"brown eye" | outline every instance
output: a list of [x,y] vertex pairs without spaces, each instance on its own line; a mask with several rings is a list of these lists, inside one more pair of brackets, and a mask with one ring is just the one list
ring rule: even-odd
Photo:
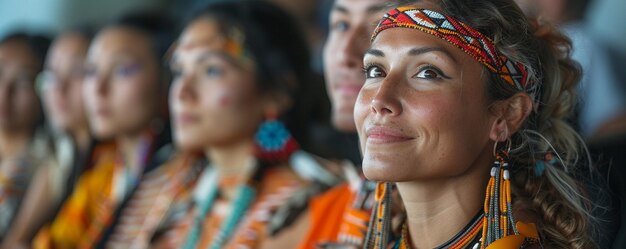
[[440,78],[440,73],[433,69],[423,69],[423,70],[419,72],[416,76],[417,78],[430,79],[435,79]]
[[386,75],[382,69],[380,67],[376,66],[370,66],[365,69],[366,74],[366,78],[372,78],[385,77]]

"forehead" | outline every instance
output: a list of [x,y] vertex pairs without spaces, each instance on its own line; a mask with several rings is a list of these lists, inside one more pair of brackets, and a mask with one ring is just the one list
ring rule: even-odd
[[[340,13],[350,15],[361,15],[377,13],[377,12],[384,11],[389,5],[387,1],[379,0],[336,0],[333,5],[332,13]],[[379,18],[379,16],[372,16],[376,18]]]
[[89,44],[87,39],[79,35],[70,34],[68,35],[64,35],[58,38],[53,44],[50,49],[50,56],[47,56],[48,60],[51,60],[51,57],[70,56],[74,56],[83,55],[86,53]]
[[140,31],[131,28],[123,27],[110,27],[100,32],[96,37],[89,49],[88,57],[92,59],[97,59],[99,56],[107,54],[115,54],[122,53],[139,55],[143,54],[149,56],[152,52],[152,46],[150,38],[145,34]]
[[17,40],[13,40],[0,44],[0,63],[6,64],[13,63],[23,65],[37,67],[37,59],[31,48],[27,45],[25,41]]
[[225,42],[224,39],[225,38],[221,31],[219,24],[214,20],[205,16],[204,18],[200,18],[194,21],[185,29],[180,38],[178,44],[177,50],[189,50],[200,47],[210,47],[219,48],[223,47]]
[[393,59],[394,61],[398,58],[412,58],[406,55],[417,55],[428,52],[436,53],[438,60],[443,60],[444,63],[453,63],[449,65],[460,66],[459,70],[475,72],[482,72],[483,68],[481,64],[471,56],[455,46],[442,39],[415,29],[398,27],[384,30],[374,39],[370,51],[374,50],[378,50],[385,54],[388,59]]
[[81,35],[73,33],[68,33],[70,34],[65,34],[57,38],[53,44],[52,48],[53,50],[76,51],[81,51],[86,49],[89,44],[88,39]]

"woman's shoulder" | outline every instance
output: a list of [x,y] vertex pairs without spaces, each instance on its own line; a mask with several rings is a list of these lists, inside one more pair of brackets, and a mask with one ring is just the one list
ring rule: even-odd
[[289,166],[297,175],[299,177],[308,181],[318,183],[330,188],[344,181],[344,170],[346,162],[326,159],[302,150],[293,153],[290,157],[289,162]]

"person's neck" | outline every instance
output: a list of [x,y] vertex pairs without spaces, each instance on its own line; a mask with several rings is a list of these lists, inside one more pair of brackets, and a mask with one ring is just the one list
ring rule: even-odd
[[223,197],[228,200],[235,198],[236,192],[239,186],[246,183],[255,170],[256,168],[256,164],[252,162],[254,155],[254,145],[252,141],[242,141],[242,142],[219,146],[211,146],[205,150],[205,154],[217,171],[220,179],[217,181],[221,182],[227,178],[230,183],[220,186],[220,190],[224,195]]
[[82,153],[88,150],[91,142],[91,135],[88,127],[87,126],[78,128],[71,132],[72,139],[77,152]]
[[147,132],[139,132],[137,133],[129,134],[122,136],[117,139],[118,149],[123,160],[124,166],[127,170],[130,170],[134,174],[140,174],[144,165],[143,166],[142,150],[144,150],[144,140],[148,138]]
[[7,159],[11,159],[16,158],[22,155],[25,151],[29,145],[31,141],[33,136],[33,132],[23,131],[0,131],[0,161]]
[[461,231],[483,207],[486,183],[489,177],[489,158],[483,158],[476,161],[468,171],[459,176],[445,179],[407,182],[398,182],[397,186],[406,210],[410,240],[413,248],[434,248],[446,242]]

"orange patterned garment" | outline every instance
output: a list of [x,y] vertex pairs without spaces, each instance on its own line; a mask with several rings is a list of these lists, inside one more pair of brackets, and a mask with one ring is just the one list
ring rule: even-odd
[[[233,234],[227,241],[222,248],[258,248],[261,243],[269,236],[267,226],[272,214],[293,195],[293,193],[306,187],[308,183],[296,175],[291,169],[286,167],[282,168],[277,168],[267,169],[261,178],[257,191],[257,196],[243,218],[236,227]],[[195,215],[199,209],[193,204],[192,195],[189,195],[185,198],[180,198],[179,201],[188,202],[189,205],[175,204],[180,208],[173,208],[185,210],[184,207],[188,206],[183,215],[179,214],[173,214],[169,216],[182,217],[174,222],[170,223],[169,228],[164,231],[159,237],[154,239],[155,243],[152,244],[151,248],[181,248],[184,243]],[[221,227],[224,217],[217,217],[210,212],[202,221],[201,236],[195,248],[206,248],[213,242],[214,236]]]
[[[357,192],[365,191],[362,188],[356,191],[350,187],[349,183],[344,183],[313,199],[309,205],[311,214],[310,219],[311,225],[307,234],[303,241],[299,245],[298,249],[316,249],[325,244],[361,247],[367,231],[367,227],[370,216],[371,210],[367,209],[361,209],[353,207],[355,202],[365,202],[369,200],[358,201],[359,196]],[[364,197],[371,199],[372,196]]]
[[102,230],[106,225],[115,209],[116,202],[112,194],[114,173],[116,169],[116,151],[115,146],[108,144],[103,144],[94,150],[95,167],[83,174],[77,183],[74,191],[64,204],[54,221],[40,230],[33,242],[33,248],[40,249],[50,248],[59,249],[84,248],[90,248],[92,243],[99,237]]

